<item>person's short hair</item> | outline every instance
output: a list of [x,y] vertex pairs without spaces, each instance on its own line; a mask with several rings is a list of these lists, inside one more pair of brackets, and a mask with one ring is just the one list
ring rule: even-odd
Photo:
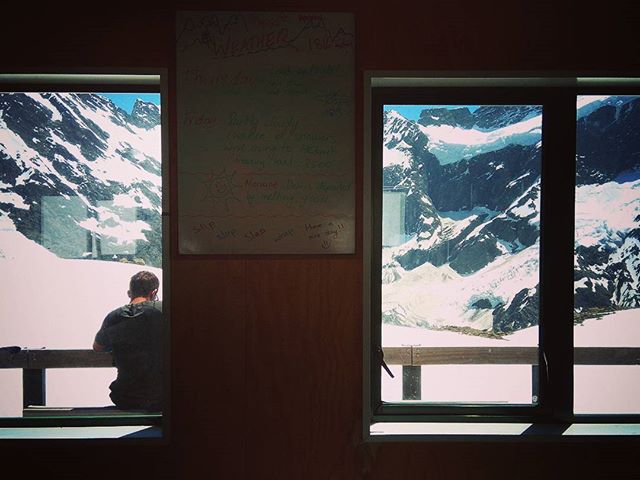
[[147,271],[140,271],[131,277],[129,288],[129,294],[131,298],[142,297],[148,297],[150,293],[159,288],[159,280],[154,273]]

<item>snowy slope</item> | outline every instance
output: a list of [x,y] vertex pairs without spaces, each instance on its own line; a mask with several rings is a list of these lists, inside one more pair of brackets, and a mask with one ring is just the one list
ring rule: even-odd
[[637,98],[633,96],[621,96],[599,95],[583,95],[578,97],[577,104],[577,118],[579,119],[587,116],[604,106],[613,106],[618,108]]
[[[106,236],[118,243],[136,242],[150,244],[157,241],[161,211],[161,151],[159,109],[154,104],[137,101],[131,116],[117,107],[109,100],[95,94],[38,93],[14,94],[2,93],[0,99],[0,209],[12,219],[19,231],[34,240],[40,241],[42,197],[78,198],[86,211],[85,220],[69,217],[68,221],[96,234]],[[142,251],[141,256],[149,263],[159,265],[158,257]],[[131,219],[127,212],[134,208],[138,218]]]
[[[541,139],[542,115],[533,113],[521,118],[517,117],[513,123],[509,123],[508,113],[499,118],[491,121],[501,126],[497,128],[480,127],[475,124],[469,125],[451,124],[438,122],[434,124],[422,125],[426,118],[433,124],[434,117],[425,117],[430,110],[424,110],[421,120],[417,122],[407,119],[394,110],[385,111],[384,122],[383,144],[385,149],[383,157],[384,167],[397,164],[409,167],[408,158],[413,147],[425,148],[436,156],[442,165],[469,158],[484,153],[498,150],[510,144],[527,145],[536,145]],[[468,113],[473,122],[474,114]]]
[[435,155],[442,164],[446,164],[473,157],[480,154],[498,150],[510,144],[527,145],[535,145],[541,140],[542,114],[537,116],[494,130],[483,130],[476,128],[464,128],[447,125],[433,126],[419,126],[420,130],[429,138],[428,150]]
[[620,244],[626,233],[635,228],[634,220],[640,213],[640,181],[623,183],[609,182],[599,185],[589,185],[581,186],[576,189],[576,241],[579,245],[590,246],[600,244],[615,246]]
[[[470,114],[448,119],[453,125],[443,124],[441,119],[430,117],[429,121],[439,121],[437,125],[418,125],[418,129],[428,141],[425,148],[405,148],[406,144],[418,138],[410,122],[394,112],[388,112],[387,145],[403,161],[385,160],[385,185],[398,185],[408,189],[407,204],[410,219],[406,225],[411,238],[403,244],[382,249],[383,323],[438,329],[469,329],[478,333],[490,334],[507,332],[537,323],[537,308],[539,212],[540,116],[531,111],[521,112],[496,109],[492,117],[487,111],[483,120],[487,126],[490,121],[497,125],[494,129],[466,128],[457,121],[466,119],[467,127],[476,120]],[[474,147],[479,154],[453,163],[443,162],[436,152],[434,138],[450,153],[454,150],[452,141],[467,148]],[[512,143],[524,140],[521,134],[530,135],[529,145],[519,146]],[[521,312],[514,318],[509,309]],[[405,131],[410,139],[400,136]]]
[[491,331],[493,326],[493,309],[499,305],[507,304],[521,289],[534,289],[538,282],[538,262],[539,248],[537,244],[512,255],[504,255],[472,275],[461,276],[447,265],[436,267],[428,262],[410,271],[405,271],[398,267],[399,273],[396,281],[383,285],[382,296],[383,321],[397,325],[439,328],[450,326],[461,327],[469,327],[475,330]]
[[421,133],[418,125],[414,122],[407,119],[393,109],[384,113],[383,151],[383,163],[384,167],[398,165],[402,168],[406,168],[410,167],[413,156],[413,148],[421,149],[428,139]]
[[[389,324],[435,328],[466,328],[504,335],[537,324],[540,209],[540,116],[535,107],[527,109],[492,108],[484,110],[481,117],[465,108],[454,110],[424,110],[419,122],[411,122],[395,112],[386,112],[383,182],[386,188],[402,188],[407,192],[405,230],[408,240],[402,244],[384,248],[382,253],[383,321]],[[640,307],[640,197],[638,123],[640,107],[637,97],[594,97],[579,97],[579,180],[576,195],[576,266],[575,274],[576,312],[583,317],[597,311]]]
[[162,269],[118,262],[61,259],[15,230],[10,228],[6,219],[0,216],[0,225],[5,225],[0,231],[0,268],[3,272],[0,293],[0,317],[3,321],[0,337],[0,345],[15,345],[38,348],[90,348],[96,331],[107,312],[118,306],[128,302],[127,294],[129,278],[142,269],[151,271],[162,279]]
[[[15,230],[10,219],[5,215],[0,215],[0,270],[2,274],[0,282],[0,346],[16,346],[35,349],[89,349],[105,315],[113,309],[128,302],[127,294],[129,278],[142,268],[138,265],[116,262],[61,259]],[[111,405],[108,386],[115,377],[115,369],[78,369],[52,370],[47,373],[47,404],[53,406],[90,406]],[[0,374],[0,386],[3,392],[0,396],[0,416],[21,416],[21,379],[20,371],[2,370]],[[142,267],[155,273],[162,283],[162,269]]]

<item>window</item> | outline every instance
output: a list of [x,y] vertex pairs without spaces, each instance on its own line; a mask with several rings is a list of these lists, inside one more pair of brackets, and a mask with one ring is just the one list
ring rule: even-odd
[[638,127],[640,103],[633,79],[621,84],[605,79],[502,78],[486,79],[413,79],[372,77],[370,120],[370,171],[365,173],[365,220],[365,274],[365,363],[369,373],[365,379],[365,435],[394,430],[391,422],[489,422],[526,426],[510,430],[510,435],[530,431],[527,425],[551,423],[636,421],[640,408],[638,355],[640,342],[637,293],[638,263],[637,220],[640,216],[640,195],[636,192],[640,158]]
[[[110,354],[92,352],[92,343],[107,313],[126,303],[130,277],[142,270],[153,272],[160,281],[158,298],[165,301],[162,325],[163,372],[168,372],[168,323],[165,230],[166,157],[163,153],[165,113],[159,75],[2,75],[0,87],[0,264],[3,272],[0,289],[0,382],[3,393],[0,402],[0,426],[74,425],[157,425],[163,417],[157,412],[124,415],[101,407],[113,406],[108,389],[117,374]],[[169,375],[163,373],[164,406],[161,411],[167,415]],[[59,417],[70,407],[70,416]]]
[[[640,137],[637,133],[640,127],[640,95],[577,95],[576,146],[575,232],[574,299],[574,346],[579,348],[602,352],[606,361],[588,360],[580,350],[576,350],[574,373],[574,412],[582,414],[640,414],[640,366],[637,360],[640,344],[640,293],[637,288],[640,269],[639,244],[640,196]],[[607,361],[615,358],[617,362],[611,365]]]

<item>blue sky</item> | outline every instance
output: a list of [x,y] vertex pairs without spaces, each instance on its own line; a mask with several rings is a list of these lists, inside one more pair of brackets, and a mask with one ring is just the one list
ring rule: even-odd
[[134,104],[137,98],[147,102],[152,102],[159,106],[160,102],[160,93],[101,93],[100,95],[108,98],[114,102],[118,106],[126,111],[126,112],[131,113]]
[[394,110],[396,111],[409,120],[417,121],[419,119],[421,111],[426,109],[443,108],[452,109],[466,107],[472,112],[480,107],[476,105],[384,105],[384,111]]

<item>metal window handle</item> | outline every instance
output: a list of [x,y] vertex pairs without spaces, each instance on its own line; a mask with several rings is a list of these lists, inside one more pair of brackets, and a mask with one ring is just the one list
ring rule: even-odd
[[383,350],[381,346],[378,346],[378,360],[380,364],[388,374],[391,378],[395,378],[393,374],[388,366],[384,360],[384,354]]
[[542,358],[544,365],[545,372],[547,381],[549,381],[549,367],[546,353],[543,349],[542,354]]

